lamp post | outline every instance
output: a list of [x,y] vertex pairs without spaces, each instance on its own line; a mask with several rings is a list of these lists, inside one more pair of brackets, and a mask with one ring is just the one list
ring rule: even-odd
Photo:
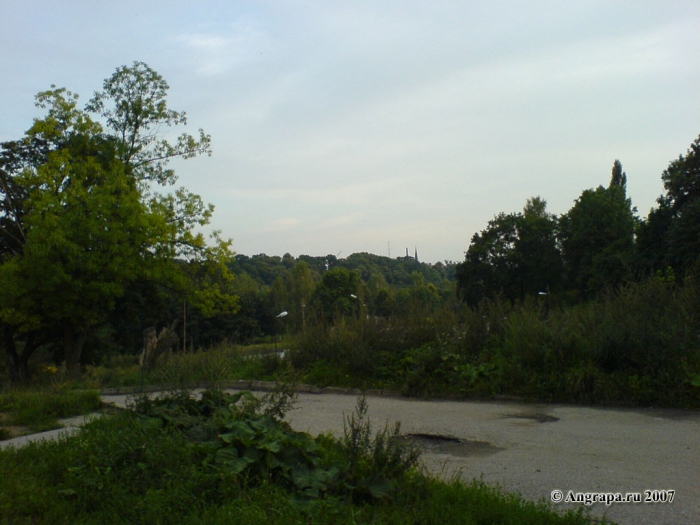
[[539,292],[538,295],[541,296],[546,296],[547,298],[547,315],[546,313],[547,318],[549,318],[551,305],[550,300],[550,295],[549,286],[547,286],[547,291],[545,292]]
[[[282,312],[276,316],[277,319],[285,317],[289,314],[288,313],[287,311],[284,311]],[[274,337],[275,341],[275,353],[277,353],[277,341],[278,335],[276,329],[275,331]]]
[[361,300],[358,296],[354,294],[350,294],[350,297],[357,301],[359,306],[358,311],[358,319],[362,319],[362,310],[365,305],[363,304]]

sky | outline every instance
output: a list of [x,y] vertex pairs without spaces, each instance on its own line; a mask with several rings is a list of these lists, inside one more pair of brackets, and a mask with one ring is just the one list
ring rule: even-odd
[[238,254],[347,255],[361,251],[394,257],[417,251],[422,262],[462,261],[472,238],[497,214],[521,211],[529,197],[544,197],[551,213],[566,213],[583,190],[608,184],[614,160],[619,158],[628,177],[628,194],[642,219],[664,191],[660,176],[669,163],[685,152],[700,133],[700,3],[696,0],[495,0],[491,1],[347,0],[213,1],[155,0],[0,0],[0,141],[19,139],[41,113],[34,105],[34,95],[54,84],[79,94],[85,104],[117,67],[142,60],[169,82],[169,108],[187,113],[189,125],[177,131],[197,135],[199,127],[212,136],[213,156],[173,162],[180,184],[217,207],[210,226],[232,240]]

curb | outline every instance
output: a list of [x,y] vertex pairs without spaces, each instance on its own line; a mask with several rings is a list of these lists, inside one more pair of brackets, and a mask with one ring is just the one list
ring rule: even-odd
[[[182,388],[195,389],[205,389],[214,386],[222,389],[245,390],[270,392],[279,389],[282,384],[274,381],[240,380],[213,382],[197,382],[184,385],[146,385],[142,387],[126,387],[106,388],[101,391],[101,395],[118,395],[159,392]],[[327,387],[322,387],[306,384],[291,385],[294,392],[312,394],[363,395],[382,397],[403,397],[396,391],[381,389],[370,389],[364,390],[355,388]]]

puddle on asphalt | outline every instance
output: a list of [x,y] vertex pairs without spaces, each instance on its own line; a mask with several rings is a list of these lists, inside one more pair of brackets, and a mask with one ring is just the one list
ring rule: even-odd
[[539,423],[547,423],[559,421],[559,418],[546,414],[545,413],[532,413],[508,414],[503,416],[504,418],[533,420]]
[[506,449],[495,446],[488,442],[479,441],[465,440],[450,436],[430,434],[413,433],[405,435],[407,438],[413,440],[416,444],[420,445],[423,451],[436,454],[444,454],[463,457],[482,457],[491,455]]
[[692,411],[679,409],[656,409],[653,408],[649,409],[641,409],[636,411],[648,417],[652,417],[655,419],[660,419],[676,421],[685,421],[700,420],[700,413]]

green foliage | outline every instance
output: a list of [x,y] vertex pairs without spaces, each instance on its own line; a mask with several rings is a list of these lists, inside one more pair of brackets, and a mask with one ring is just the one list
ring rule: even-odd
[[168,84],[160,75],[143,62],[135,61],[132,66],[121,66],[104,83],[102,92],[96,92],[86,108],[89,112],[96,113],[104,119],[107,127],[118,140],[116,151],[117,156],[125,165],[129,166],[139,182],[155,182],[161,185],[173,184],[176,179],[173,169],[166,169],[167,162],[174,157],[190,158],[203,153],[210,154],[211,137],[199,129],[199,141],[187,134],[181,134],[174,145],[160,137],[160,128],[187,124],[186,113],[172,110],[167,107],[167,98]]
[[585,190],[568,213],[562,216],[560,238],[569,288],[579,291],[582,295],[590,297],[612,286],[618,286],[633,277],[634,236],[637,222],[631,202],[626,196],[625,187],[614,183],[616,175],[613,167],[613,180],[608,188],[601,186],[594,190]]
[[0,412],[6,413],[5,425],[27,426],[31,431],[41,431],[60,427],[58,419],[89,413],[99,410],[102,405],[99,392],[92,390],[71,390],[63,388],[44,390],[14,390],[0,395]]
[[421,396],[484,396],[488,397],[494,393],[492,384],[496,366],[487,361],[479,362],[453,345],[437,341],[408,351],[398,363],[396,370],[396,376],[400,381],[401,392],[408,395]]
[[637,262],[634,239],[640,223],[626,194],[627,177],[620,162],[615,160],[609,186],[584,191],[569,212],[558,217],[546,212],[546,201],[537,197],[528,200],[522,214],[500,213],[490,222],[485,230],[473,236],[463,263],[457,265],[456,272],[459,294],[464,301],[474,308],[485,298],[500,296],[511,301],[520,300],[542,293],[557,293],[562,286],[582,298],[590,298],[610,287],[619,286],[636,275]]
[[392,388],[408,395],[452,397],[488,397],[501,394],[523,396],[533,399],[610,404],[650,404],[672,406],[700,406],[700,356],[698,344],[700,300],[694,280],[682,286],[675,283],[672,271],[664,276],[629,285],[587,303],[564,307],[550,307],[546,299],[533,298],[514,305],[506,301],[484,301],[478,309],[464,308],[459,312],[444,310],[435,315],[400,318],[396,316],[384,323],[358,320],[338,324],[331,328],[317,327],[300,336],[291,356],[292,366],[305,373],[304,381],[325,385]]
[[[455,479],[448,483],[423,476],[412,468],[416,452],[399,437],[397,429],[386,427],[372,437],[365,404],[360,402],[354,415],[348,418],[345,435],[339,442],[327,435],[316,438],[292,431],[280,418],[280,398],[268,404],[246,392],[231,395],[210,390],[197,399],[184,390],[155,400],[137,399],[136,412],[124,412],[91,421],[76,437],[30,444],[20,449],[0,449],[0,471],[14,474],[0,477],[0,522],[62,525],[72,523],[234,524],[251,522],[340,524],[369,523],[452,523],[585,524],[593,522],[580,512],[557,515],[544,505],[527,502],[477,481],[465,484]],[[347,450],[352,450],[352,469],[348,459]]]
[[142,381],[158,384],[217,383],[230,379],[258,379],[273,380],[293,375],[298,381],[323,386],[386,388],[412,396],[489,398],[498,395],[522,396],[531,399],[569,402],[700,407],[700,356],[698,346],[700,299],[694,279],[678,285],[671,269],[656,277],[612,291],[590,302],[563,307],[537,296],[515,304],[503,300],[485,301],[477,308],[431,310],[395,315],[388,319],[346,318],[333,325],[315,324],[283,345],[287,354],[281,359],[270,344],[248,350],[224,345],[198,353],[177,354],[143,378],[135,365],[121,372],[109,367],[89,368],[89,378],[99,384],[140,385]]
[[[173,145],[160,137],[161,128],[186,123],[185,115],[166,108],[167,82],[145,64],[137,62],[131,67],[122,66],[109,78],[84,111],[77,107],[78,96],[60,87],[37,94],[36,105],[46,111],[45,117],[36,119],[22,140],[2,144],[0,163],[0,319],[3,335],[1,342],[10,360],[12,380],[27,381],[29,356],[40,346],[49,344],[61,350],[70,374],[78,374],[83,345],[90,334],[108,322],[118,305],[126,310],[135,295],[128,290],[138,283],[156,283],[183,294],[205,317],[220,312],[234,312],[238,304],[230,288],[231,275],[225,263],[231,258],[230,243],[213,232],[214,246],[208,246],[202,233],[195,230],[208,224],[214,208],[183,188],[164,194],[155,192],[157,185],[174,184],[176,174],[165,166],[173,157],[189,158],[209,151],[210,138],[200,131],[199,141],[185,134]],[[94,112],[106,122],[106,129],[89,115]],[[184,259],[190,264],[177,264],[176,258]]]
[[270,380],[285,376],[287,365],[274,351],[274,346],[268,345],[254,353],[227,343],[222,343],[207,350],[174,354],[151,370],[144,372],[138,365],[136,359],[112,359],[99,366],[87,366],[83,379],[89,384],[94,384],[102,388],[107,387],[139,386],[145,384],[172,386],[195,384],[217,385],[224,381],[244,379]]
[[671,163],[661,176],[667,193],[657,199],[658,207],[651,210],[646,221],[640,226],[638,243],[641,255],[648,269],[652,271],[663,270],[669,265],[675,268],[681,278],[688,272],[691,272],[700,259],[700,231],[698,225],[700,221],[700,136],[691,145],[687,153]]
[[152,400],[145,396],[137,399],[133,408],[141,417],[140,422],[144,427],[175,428],[190,440],[203,457],[201,466],[228,475],[241,476],[247,485],[258,485],[264,482],[270,482],[288,489],[302,497],[318,497],[330,488],[336,473],[336,468],[322,469],[319,465],[316,442],[307,434],[293,431],[281,418],[289,402],[286,396],[265,400],[258,400],[249,392],[226,394],[220,391],[205,391],[199,401],[186,392],[177,393]]
[[353,315],[359,315],[361,301],[359,289],[361,280],[358,273],[341,268],[334,268],[324,273],[320,282],[317,286],[312,297],[313,302],[320,313],[322,319],[328,322],[338,317]]
[[395,315],[388,319],[374,318],[347,318],[331,326],[320,324],[311,327],[297,337],[297,343],[289,355],[294,368],[310,373],[304,380],[326,385],[341,381],[341,386],[378,385],[388,381],[393,387],[396,376],[396,363],[406,351],[436,340],[439,334],[451,331],[456,320],[455,312],[446,307],[434,312],[429,306],[424,310],[411,310],[401,315]]
[[456,266],[456,274],[458,290],[462,299],[474,308],[485,298],[493,298],[500,295],[510,300],[523,299],[529,295],[535,295],[546,290],[556,291],[559,287],[562,271],[562,262],[557,243],[557,218],[546,212],[546,201],[537,197],[528,200],[523,212],[519,214],[500,214],[490,221],[487,228],[473,237],[464,262]]
[[56,153],[35,173],[28,173],[24,178],[28,193],[28,206],[32,210],[25,215],[26,243],[22,254],[10,258],[0,268],[0,282],[14,284],[4,287],[3,306],[0,312],[3,321],[17,326],[24,332],[59,323],[72,325],[76,331],[95,325],[105,320],[106,312],[113,308],[117,297],[123,294],[124,287],[141,272],[150,270],[148,258],[144,262],[142,251],[158,233],[151,230],[151,221],[139,201],[139,195],[118,168],[106,173],[94,160],[76,163],[64,154]]
[[501,389],[505,392],[552,400],[569,400],[585,402],[642,404],[652,403],[673,406],[699,406],[700,392],[692,382],[700,365],[697,338],[699,328],[697,316],[698,294],[695,286],[678,287],[664,280],[652,279],[642,283],[629,285],[618,292],[609,294],[595,302],[553,311],[547,318],[531,307],[523,306],[510,313],[504,333],[494,342],[502,373]]

